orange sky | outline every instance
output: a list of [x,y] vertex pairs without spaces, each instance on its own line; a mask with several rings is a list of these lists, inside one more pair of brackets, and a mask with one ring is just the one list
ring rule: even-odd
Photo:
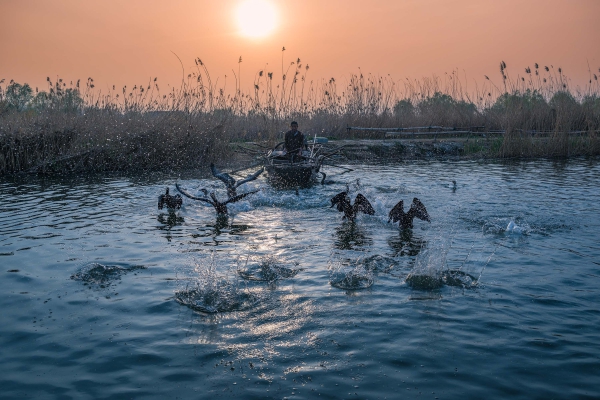
[[0,77],[45,88],[46,76],[62,78],[67,81],[93,77],[98,87],[147,84],[150,77],[158,77],[159,83],[177,85],[181,76],[181,67],[173,52],[181,58],[187,71],[191,73],[196,56],[205,61],[214,81],[218,76],[220,86],[227,74],[227,87],[234,87],[232,69],[237,73],[238,59],[242,55],[242,88],[248,90],[257,71],[266,67],[279,79],[281,74],[281,47],[286,46],[285,64],[299,58],[310,65],[308,80],[335,77],[338,81],[360,70],[378,75],[390,75],[397,80],[443,74],[457,68],[471,82],[483,82],[484,73],[500,83],[499,62],[505,60],[510,75],[523,74],[525,67],[535,64],[560,66],[575,84],[584,85],[589,78],[588,65],[597,74],[600,67],[600,0],[271,0],[278,10],[280,26],[264,39],[250,39],[239,35],[234,15],[238,0],[0,0]]

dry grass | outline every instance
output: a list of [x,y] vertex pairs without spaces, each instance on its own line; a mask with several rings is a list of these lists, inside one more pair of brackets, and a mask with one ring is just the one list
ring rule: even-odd
[[0,153],[0,173],[26,172],[45,173],[65,173],[112,170],[137,170],[178,169],[198,167],[215,160],[222,154],[227,153],[227,139],[223,123],[209,115],[192,115],[178,112],[156,113],[121,113],[103,110],[89,109],[84,114],[47,112],[39,113],[11,113],[0,118],[0,124],[2,147]]
[[[156,78],[141,86],[115,88],[105,92],[96,89],[91,77],[84,84],[49,80],[46,91],[32,90],[26,85],[0,81],[0,174],[26,171],[48,173],[99,170],[128,170],[173,169],[196,167],[230,155],[230,141],[257,140],[275,143],[292,119],[300,121],[302,130],[308,135],[348,138],[347,126],[390,127],[428,126],[467,127],[480,126],[487,130],[506,130],[501,145],[492,147],[498,157],[562,157],[600,154],[600,146],[596,131],[600,128],[600,88],[596,75],[592,71],[586,88],[571,88],[570,81],[560,68],[533,66],[512,78],[505,63],[500,64],[500,83],[486,76],[482,84],[467,85],[468,80],[455,71],[440,77],[395,81],[389,76],[382,77],[364,73],[353,74],[343,83],[333,79],[317,81],[309,80],[310,68],[298,59],[282,67],[280,75],[266,70],[257,72],[250,91],[244,93],[237,78],[242,62],[240,58],[233,92],[228,94],[226,82],[213,81],[206,66],[200,59],[195,59],[196,69],[185,76],[178,88],[161,89]],[[351,131],[352,137],[377,138],[382,134]],[[569,131],[582,131],[570,136]]]

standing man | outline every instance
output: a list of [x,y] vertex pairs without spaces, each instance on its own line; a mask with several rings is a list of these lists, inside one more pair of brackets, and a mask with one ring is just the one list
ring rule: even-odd
[[289,158],[292,163],[297,156],[301,157],[303,148],[308,149],[307,141],[303,134],[298,130],[298,124],[296,121],[292,121],[290,125],[291,129],[285,134],[285,142],[284,146]]

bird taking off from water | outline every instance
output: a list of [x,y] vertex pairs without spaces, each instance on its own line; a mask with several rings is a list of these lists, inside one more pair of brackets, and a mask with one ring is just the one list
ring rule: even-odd
[[207,189],[201,189],[204,195],[204,197],[193,196],[180,187],[178,183],[175,184],[179,192],[180,192],[185,196],[191,199],[200,201],[205,202],[211,204],[219,215],[227,215],[228,213],[227,204],[236,202],[251,194],[258,192],[258,190],[252,191],[228,198],[226,201],[222,202],[217,199],[214,192],[208,193]]
[[336,206],[338,211],[344,213],[343,219],[347,219],[351,221],[355,219],[359,212],[362,212],[369,215],[374,215],[375,211],[371,204],[366,198],[366,197],[359,193],[355,199],[354,204],[351,204],[350,198],[348,195],[348,191],[345,191],[338,194],[331,199],[331,207]]
[[165,194],[160,195],[158,201],[158,210],[162,210],[165,205],[169,209],[180,209],[182,205],[182,199],[180,195],[171,196],[169,193],[169,189],[167,186]]
[[241,185],[248,182],[252,181],[256,179],[264,172],[264,168],[262,168],[253,174],[249,175],[243,180],[237,181],[227,173],[222,172],[217,169],[212,162],[210,165],[212,175],[220,180],[226,185],[228,197],[231,198],[237,196],[236,188]]
[[399,201],[392,209],[389,214],[388,224],[391,220],[394,224],[399,221],[399,227],[402,229],[413,228],[413,221],[414,217],[418,218],[425,221],[431,222],[429,215],[425,207],[422,203],[418,198],[414,198],[412,203],[408,212],[405,213],[403,207],[403,200]]

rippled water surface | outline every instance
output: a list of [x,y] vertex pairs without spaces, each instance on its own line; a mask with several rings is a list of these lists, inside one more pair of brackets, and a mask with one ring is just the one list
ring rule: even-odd
[[[183,208],[173,213],[157,209],[157,199],[167,186],[175,193],[175,176],[116,176],[11,180],[0,183],[0,350],[0,388],[2,398],[278,398],[298,399],[327,398],[600,398],[600,165],[597,160],[575,160],[567,162],[538,161],[517,163],[439,162],[352,166],[355,171],[336,177],[336,170],[326,171],[336,183],[295,192],[270,189],[263,177],[237,190],[264,189],[230,206],[230,218],[217,218],[211,206],[185,198]],[[377,214],[360,216],[355,223],[345,222],[329,200],[348,184],[352,200],[359,191],[370,200]],[[426,205],[432,223],[416,220],[413,230],[402,231],[387,222],[387,213],[401,199],[407,209],[414,196]],[[194,195],[206,187],[226,197],[221,182],[190,172],[178,182]]]

